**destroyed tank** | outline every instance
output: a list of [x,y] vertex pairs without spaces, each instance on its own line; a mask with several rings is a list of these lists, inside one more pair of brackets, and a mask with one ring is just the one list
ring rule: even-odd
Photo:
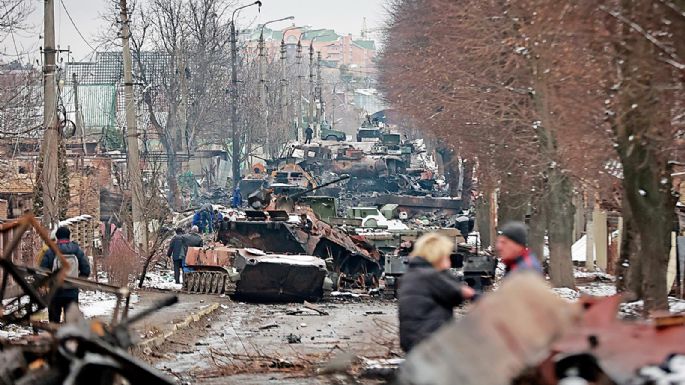
[[264,301],[316,301],[323,297],[326,284],[327,271],[324,263],[321,259],[308,255],[289,255],[265,253],[260,250],[248,248],[235,248],[220,246],[205,248],[190,247],[186,257],[186,268],[184,272],[184,289],[191,293],[224,294],[247,300]]
[[[330,276],[336,289],[343,287],[362,287],[377,286],[382,272],[379,252],[361,237],[352,237],[338,227],[334,227],[319,218],[310,207],[298,204],[298,199],[307,193],[348,178],[344,177],[311,189],[288,195],[270,192],[262,197],[268,197],[269,201],[251,202],[253,206],[266,207],[266,211],[258,210],[246,210],[246,219],[233,222],[226,222],[219,232],[219,240],[225,245],[240,248],[253,248],[276,254],[312,255],[326,261]],[[303,213],[312,223],[311,228],[307,228],[300,220]]]

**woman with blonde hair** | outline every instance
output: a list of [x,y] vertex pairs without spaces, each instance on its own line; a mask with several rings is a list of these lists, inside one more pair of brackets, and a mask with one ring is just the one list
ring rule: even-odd
[[453,318],[453,308],[460,305],[466,300],[474,298],[476,294],[472,288],[459,282],[446,271],[452,266],[450,257],[454,249],[454,242],[445,236],[437,233],[430,233],[418,238],[411,254],[407,270],[400,280],[398,295],[399,302],[400,342],[402,349],[407,352]]

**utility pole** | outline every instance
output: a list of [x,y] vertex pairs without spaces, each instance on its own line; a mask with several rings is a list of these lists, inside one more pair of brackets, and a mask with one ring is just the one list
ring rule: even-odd
[[334,128],[335,122],[335,117],[336,101],[337,95],[336,91],[338,83],[336,82],[333,86],[333,94],[331,100],[332,104],[331,115],[331,120],[330,125],[331,123],[331,128]]
[[75,116],[75,120],[76,130],[80,132],[81,136],[81,140],[83,152],[84,156],[87,155],[87,150],[85,142],[85,138],[86,136],[84,124],[79,106],[78,87],[79,86],[76,73],[72,73],[72,83],[74,96]]
[[287,85],[286,70],[285,72],[287,58],[286,53],[286,47],[284,39],[285,37],[285,30],[280,46],[280,73],[281,77],[280,98],[279,102],[282,116],[282,121],[289,126],[287,108],[286,103]]
[[271,151],[270,131],[268,125],[268,108],[266,98],[266,73],[265,75],[266,68],[264,46],[265,45],[263,33],[263,27],[259,38],[258,47],[258,65],[259,77],[260,75],[258,93],[261,109],[261,118],[262,127],[265,138],[264,152],[267,157],[270,155]]
[[297,115],[296,134],[296,138],[299,142],[304,139],[304,131],[302,127],[302,117],[303,113],[302,104],[303,91],[302,82],[303,77],[302,70],[302,49],[301,38],[297,45],[297,57],[296,55],[297,62],[298,84],[298,110]]
[[233,187],[234,189],[238,187],[240,179],[241,151],[241,147],[239,139],[238,120],[238,92],[237,63],[237,32],[235,26],[235,16],[237,12],[249,6],[256,5],[261,9],[262,1],[256,1],[253,3],[236,8],[232,14],[230,27],[231,59],[231,100],[232,156],[232,169]]
[[148,256],[147,227],[143,212],[145,206],[141,172],[136,118],[135,103],[133,95],[132,64],[132,57],[129,43],[130,35],[130,28],[127,7],[127,0],[119,0],[120,12],[123,66],[124,78],[124,94],[127,134],[127,166],[129,174],[132,206],[133,231],[136,250],[144,256]]
[[324,108],[323,94],[322,92],[323,86],[321,74],[321,59],[322,55],[320,50],[317,53],[317,96],[319,103],[319,108],[317,109],[316,120],[318,126],[324,119],[325,121]]
[[55,81],[56,54],[55,47],[54,20],[54,0],[45,0],[44,5],[44,62],[43,75],[44,97],[44,135],[42,148],[43,154],[43,167],[41,171],[43,192],[43,224],[50,229],[55,228],[59,221],[58,192],[58,143],[60,139],[60,134],[58,130]]
[[313,136],[316,138],[317,130],[313,123],[314,117],[314,101],[315,97],[314,84],[314,57],[313,38],[310,44],[309,55],[309,98],[308,121],[308,125],[312,127],[313,132]]
[[237,48],[235,22],[232,20],[230,29],[231,39],[231,67],[232,71],[231,76],[231,116],[232,138],[232,168],[233,188],[236,189],[239,183],[240,175],[240,149],[238,125],[238,113],[237,109],[238,97],[238,92],[237,88],[238,84],[237,75]]

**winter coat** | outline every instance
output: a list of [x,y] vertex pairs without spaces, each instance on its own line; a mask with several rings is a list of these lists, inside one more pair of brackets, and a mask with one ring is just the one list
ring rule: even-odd
[[172,260],[183,260],[186,254],[186,247],[184,235],[180,234],[176,234],[171,240],[167,254],[168,257],[172,257]]
[[[83,252],[77,243],[67,240],[57,240],[57,246],[63,254],[71,254],[76,255],[78,262],[78,276],[82,278],[87,278],[91,273],[91,268],[88,260]],[[53,268],[55,254],[52,249],[48,249],[45,253],[40,264],[40,267],[51,271]],[[55,297],[64,298],[78,298],[79,288],[60,288],[55,292]]]
[[461,304],[464,300],[461,293],[461,284],[446,271],[437,271],[431,264],[421,257],[413,257],[409,262],[407,270],[399,281],[398,297],[399,301],[400,345],[405,352],[409,351],[416,345],[428,337],[453,318],[453,308]]
[[234,208],[238,208],[242,206],[242,196],[239,188],[236,188],[234,191],[231,202],[231,207]]
[[536,272],[540,274],[544,274],[543,269],[540,263],[535,255],[531,253],[529,249],[525,249],[524,254],[515,259],[510,261],[504,261],[506,268],[506,276],[515,271],[532,271]]
[[203,241],[199,234],[193,233],[189,233],[184,236],[185,243],[186,247],[202,247],[203,245]]

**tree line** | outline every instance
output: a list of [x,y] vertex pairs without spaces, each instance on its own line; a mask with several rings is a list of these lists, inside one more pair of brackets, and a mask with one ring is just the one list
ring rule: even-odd
[[530,214],[531,247],[541,253],[546,234],[549,240],[551,282],[556,286],[574,287],[571,253],[574,214],[580,196],[605,208],[620,210],[625,228],[617,267],[619,289],[637,293],[649,310],[667,308],[666,272],[678,198],[671,177],[674,162],[678,162],[685,117],[685,0],[591,0],[569,1],[537,0],[393,0],[388,7],[390,16],[380,66],[380,82],[390,103],[409,114],[415,123],[466,159],[474,160],[480,196],[477,203],[481,212],[489,210],[491,193],[498,192],[498,221],[521,219]]

